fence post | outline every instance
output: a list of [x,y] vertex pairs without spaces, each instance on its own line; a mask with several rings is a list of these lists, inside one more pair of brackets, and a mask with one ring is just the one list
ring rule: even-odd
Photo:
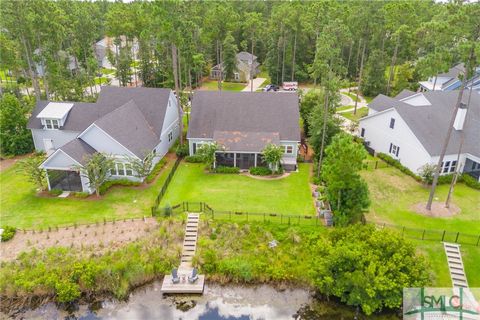
[[290,215],[288,218],[288,225],[290,225]]
[[151,207],[151,213],[152,217],[154,217],[155,207]]
[[187,206],[187,210],[185,211],[189,211],[189,202],[188,201],[186,202]]
[[375,163],[375,169],[379,168],[378,167],[378,160],[376,160]]
[[402,238],[404,238],[405,225],[404,227],[403,225],[402,232]]
[[249,216],[248,212],[246,212],[246,217],[248,219],[246,219],[248,223],[249,218],[248,220]]
[[459,236],[459,232],[457,232],[456,239],[455,238],[455,242],[456,244]]
[[424,228],[422,236],[422,240],[424,240],[425,230]]
[[265,224],[265,213],[263,213],[263,220]]
[[478,237],[476,246],[478,246],[480,241],[480,234],[479,237]]
[[281,219],[281,225],[283,222],[283,214],[280,215]]
[[229,211],[229,218],[231,221],[231,211]]
[[446,230],[444,230],[442,236],[442,240],[441,240],[443,243],[445,235],[446,234]]

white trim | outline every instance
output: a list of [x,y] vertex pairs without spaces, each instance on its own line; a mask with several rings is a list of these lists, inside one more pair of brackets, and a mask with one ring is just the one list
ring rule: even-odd
[[83,167],[83,165],[81,164],[61,149],[57,149],[54,153],[49,156],[39,167],[39,168],[46,169],[58,170],[69,171],[73,171],[75,170],[70,170],[64,168],[66,167],[59,169],[61,168],[55,167],[45,167],[45,163],[52,159],[58,152],[61,152],[69,158],[74,162]]
[[110,135],[97,125],[94,123],[93,123],[89,126],[77,136],[77,138],[81,138],[90,128],[94,126],[106,135],[117,143],[130,153],[130,155],[138,159],[143,160],[141,159],[131,151],[123,145]]
[[361,118],[360,120],[359,118],[359,123],[364,120],[372,118],[378,115],[381,115],[388,112],[389,111],[395,110],[395,108],[393,107],[391,107],[385,110],[381,111],[376,111],[375,109],[368,107],[368,108],[373,110],[376,112]]

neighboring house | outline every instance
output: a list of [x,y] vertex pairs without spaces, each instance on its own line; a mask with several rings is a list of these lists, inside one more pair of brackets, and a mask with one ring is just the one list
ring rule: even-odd
[[271,143],[283,147],[284,153],[281,163],[284,169],[288,171],[296,170],[297,162],[298,146],[300,142],[299,113],[298,97],[297,93],[265,93],[197,91],[193,94],[191,117],[187,137],[189,144],[189,155],[194,155],[202,144],[215,142],[220,146],[216,154],[216,165],[229,166],[234,166],[244,170],[257,166],[266,166],[262,156],[262,152],[266,145]]
[[[394,98],[381,95],[377,96],[369,105],[369,115],[359,120],[359,134],[365,141],[368,146],[378,152],[386,153],[398,160],[412,171],[418,173],[419,168],[426,164],[437,164],[446,136],[452,114],[458,99],[459,91],[434,91],[422,93],[416,93],[405,90]],[[457,113],[450,141],[444,159],[441,170],[442,174],[452,173],[458,170],[465,173],[469,173],[478,180],[480,176],[480,95],[474,93],[470,95],[465,91],[461,107]],[[464,136],[464,141],[459,162],[457,159],[462,136]],[[467,105],[469,97],[471,102]]]
[[[64,62],[65,64],[66,62],[67,69],[73,73],[74,72],[78,69],[78,63],[77,59],[73,56],[62,50],[60,50],[57,52],[59,60]],[[35,49],[34,54],[36,57],[34,64],[35,66],[36,73],[41,77],[45,76],[45,66],[41,59],[40,55],[41,51],[40,49]]]
[[102,87],[97,102],[93,103],[77,102],[60,102],[38,101],[27,126],[31,130],[36,150],[46,152],[48,157],[41,167],[46,169],[49,189],[59,189],[69,191],[93,192],[88,183],[88,179],[78,172],[77,167],[85,164],[86,157],[96,152],[100,152],[111,155],[115,158],[115,167],[111,169],[111,179],[125,178],[138,181],[127,160],[132,157],[142,159],[147,153],[153,151],[156,155],[153,162],[158,162],[167,152],[179,135],[179,117],[175,97],[171,89],[110,87]]
[[[126,38],[122,35],[120,45],[115,45],[115,38],[105,37],[96,43],[95,44],[94,49],[98,64],[101,68],[112,69],[113,67],[111,63],[108,58],[108,53],[109,49],[114,55],[121,49],[119,48],[127,45]],[[139,48],[139,44],[137,39],[134,39],[131,44],[132,56],[134,60],[137,60]]]
[[[256,75],[260,72],[259,67],[260,65],[257,60],[257,57],[247,52],[239,52],[236,56],[237,62],[236,66],[236,70],[234,73],[234,80],[241,82],[246,82],[250,80],[250,74],[252,71],[252,61],[253,63],[253,73],[252,79],[256,77]],[[225,74],[226,74],[224,69],[223,64],[219,64],[212,67],[210,74],[210,79],[217,79],[220,75],[220,69],[224,73],[222,79],[225,79]]]
[[[463,63],[453,66],[448,72],[439,74],[435,77],[430,77],[427,81],[423,81],[419,82],[421,92],[432,91],[448,91],[455,90],[459,88],[461,84],[460,76],[464,74],[466,70],[464,64]],[[466,86],[469,90],[471,86],[474,91],[480,92],[480,67],[476,67],[475,73],[473,77],[467,81]]]

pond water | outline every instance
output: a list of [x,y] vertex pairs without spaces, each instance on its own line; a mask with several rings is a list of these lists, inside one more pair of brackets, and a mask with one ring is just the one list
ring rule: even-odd
[[[301,289],[290,289],[279,291],[270,286],[265,285],[250,287],[209,285],[205,287],[205,294],[196,296],[164,296],[160,293],[161,283],[156,282],[132,293],[127,303],[110,300],[94,305],[78,305],[76,311],[68,312],[58,309],[55,304],[50,303],[33,310],[29,310],[16,315],[16,319],[82,319],[86,320],[103,319],[123,319],[134,320],[138,319],[187,320],[251,320],[316,319],[355,319],[355,310],[336,304],[316,301],[309,291]],[[356,319],[399,319],[391,314],[390,316],[370,317],[360,316]]]

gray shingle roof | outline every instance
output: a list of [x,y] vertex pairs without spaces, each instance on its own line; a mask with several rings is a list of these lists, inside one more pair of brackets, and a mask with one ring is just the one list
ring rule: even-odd
[[97,151],[82,140],[77,138],[73,140],[64,145],[60,148],[59,149],[61,150],[78,162],[83,165],[85,164],[86,157],[95,153]]
[[278,145],[279,143],[279,132],[257,132],[223,131],[214,131],[213,138],[220,146],[223,146],[225,151],[233,151],[256,152],[261,152],[265,147],[267,145],[271,143]]
[[160,139],[154,132],[152,128],[134,101],[130,99],[130,101],[94,122],[99,127],[111,136],[121,144],[140,158],[143,159],[147,152],[151,151],[154,147],[160,143]]
[[446,73],[442,73],[438,74],[438,77],[445,77],[458,78],[459,75],[465,73],[465,67],[463,63],[460,63],[449,69]]
[[[72,102],[74,105],[70,111],[62,130],[76,131],[80,132],[84,130],[94,122],[103,116],[120,107],[131,100],[133,100],[145,117],[156,134],[160,136],[171,89],[150,88],[138,87],[133,88],[119,87],[109,87],[102,87],[96,103]],[[32,129],[42,129],[41,121],[36,117],[48,103],[48,101],[39,101],[32,113],[27,128]]]
[[[377,111],[383,111],[392,108],[396,110],[431,156],[439,155],[445,139],[451,116],[457,102],[459,91],[430,91],[422,94],[430,101],[431,105],[427,106],[413,106],[399,100],[380,95],[368,105]],[[480,94],[473,92],[471,98],[464,127],[465,139],[463,150],[464,153],[469,153],[480,158]],[[461,137],[461,131],[453,130],[447,150],[447,154],[453,154],[457,153]],[[462,101],[466,103],[469,96],[469,91],[465,90]]]
[[[242,60],[247,62],[252,60],[252,54],[244,51],[237,53],[236,57],[238,58],[236,59]],[[253,56],[253,60],[257,59],[257,58],[254,54]]]
[[415,92],[407,89],[403,89],[396,97],[395,95],[395,99],[398,99],[399,100],[415,94],[416,94]]
[[215,131],[235,131],[252,133],[253,132],[263,133],[268,132],[279,133],[279,140],[300,141],[299,114],[298,97],[296,93],[244,92],[228,92],[198,91],[193,94],[191,117],[187,137],[190,138],[213,138]]

